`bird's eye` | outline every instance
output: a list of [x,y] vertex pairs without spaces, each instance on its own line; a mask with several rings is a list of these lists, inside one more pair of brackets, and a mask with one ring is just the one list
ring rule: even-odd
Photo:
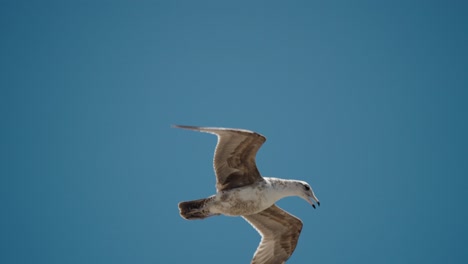
[[308,185],[304,185],[304,189],[307,191],[311,189],[310,188]]

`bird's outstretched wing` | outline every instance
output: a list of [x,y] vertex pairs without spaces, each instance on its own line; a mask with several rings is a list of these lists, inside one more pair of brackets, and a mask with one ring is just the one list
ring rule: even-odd
[[275,205],[274,205],[261,212],[252,215],[242,216],[249,223],[259,232],[262,237],[261,241],[253,257],[251,264],[283,264],[292,254],[296,247],[301,230],[303,225],[301,220],[283,210]]
[[218,142],[215,150],[214,159],[214,168],[216,175],[216,188],[218,192],[221,191],[244,186],[263,180],[256,166],[255,158],[258,150],[266,140],[264,136],[251,131],[240,129],[205,127],[175,125],[174,127],[210,133],[218,136]]

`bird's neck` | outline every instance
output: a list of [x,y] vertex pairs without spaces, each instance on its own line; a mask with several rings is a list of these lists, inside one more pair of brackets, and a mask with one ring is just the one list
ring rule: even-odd
[[285,197],[294,196],[298,196],[296,185],[297,185],[296,181],[292,180],[287,180],[275,178],[265,178],[271,185],[275,191],[278,197],[277,198],[278,200]]

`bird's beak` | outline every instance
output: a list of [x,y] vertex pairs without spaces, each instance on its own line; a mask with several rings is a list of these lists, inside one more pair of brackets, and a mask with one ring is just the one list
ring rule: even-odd
[[[316,196],[312,193],[312,194],[310,197],[309,195],[307,200],[309,203],[309,205],[310,203],[315,210],[316,206],[315,203],[316,203],[318,204],[316,205],[320,206],[320,203]],[[314,200],[315,202],[314,204]]]

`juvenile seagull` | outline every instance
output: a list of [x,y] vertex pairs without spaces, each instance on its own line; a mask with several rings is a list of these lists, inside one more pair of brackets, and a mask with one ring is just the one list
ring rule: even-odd
[[258,150],[266,140],[264,136],[248,130],[223,128],[187,126],[175,125],[174,127],[210,133],[217,135],[218,141],[214,156],[214,168],[216,176],[216,187],[217,193],[207,198],[179,203],[180,215],[187,220],[198,219],[203,219],[207,217],[216,215],[241,216],[255,228],[263,236],[250,264],[284,264],[294,251],[303,225],[301,220],[276,206],[275,202],[287,196],[298,196],[305,200],[315,208],[314,202],[321,205],[309,184],[303,181],[295,180],[288,180],[261,176],[256,166],[255,157]]

